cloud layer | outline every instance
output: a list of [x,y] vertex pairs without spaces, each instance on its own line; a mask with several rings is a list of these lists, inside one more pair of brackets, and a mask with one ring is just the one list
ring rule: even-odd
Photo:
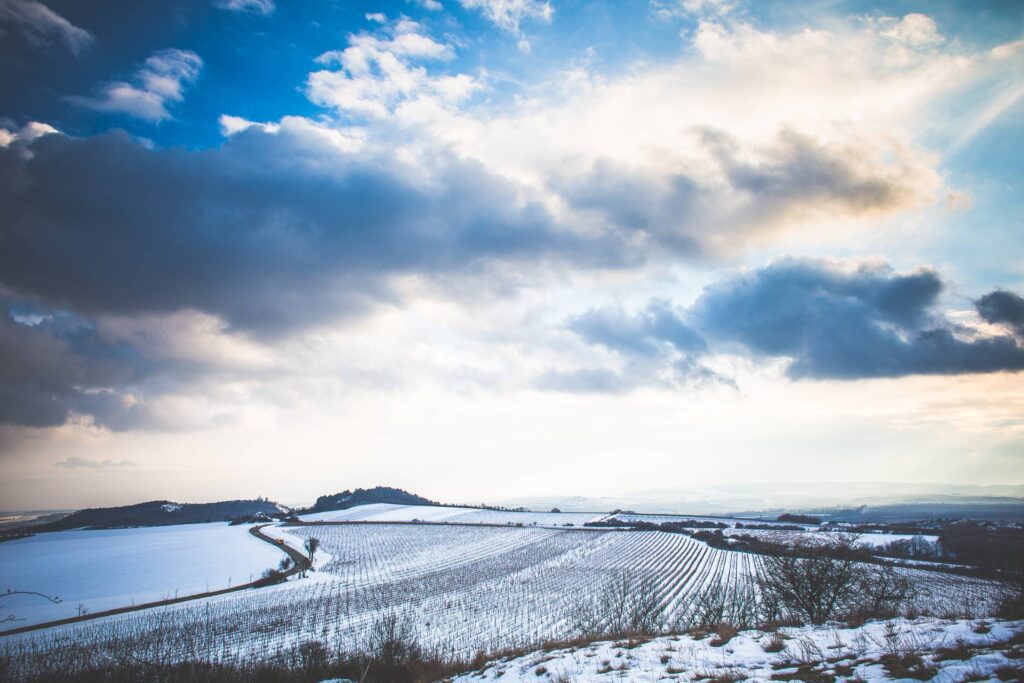
[[199,153],[145,148],[120,132],[81,140],[53,134],[32,142],[30,155],[12,147],[0,150],[0,173],[5,214],[0,230],[6,245],[0,258],[1,283],[23,296],[37,297],[50,307],[71,309],[87,315],[169,312],[190,308],[215,314],[237,328],[270,335],[337,318],[374,300],[388,299],[388,277],[400,273],[440,273],[469,267],[487,260],[542,258],[548,254],[573,254],[579,240],[555,227],[545,209],[518,196],[516,187],[470,162],[441,157],[436,160],[434,182],[423,184],[387,159],[350,155],[331,147],[332,132],[287,123],[271,134],[256,126],[234,136],[223,147]]
[[[543,290],[542,280],[607,279],[602,294],[615,294],[616,279],[694,264],[732,267],[751,249],[808,231],[823,241],[844,230],[877,228],[950,194],[939,157],[915,139],[920,112],[944,94],[971,83],[995,58],[954,45],[924,15],[874,16],[803,30],[771,30],[729,15],[730,3],[688,2],[678,6],[700,18],[677,54],[605,76],[584,61],[506,94],[499,75],[463,57],[469,43],[431,20],[370,14],[310,66],[301,87],[317,114],[253,122],[228,110],[218,117],[225,139],[212,145],[169,148],[116,131],[75,138],[45,124],[6,123],[0,130],[0,293],[4,298],[0,324],[0,423],[48,428],[81,417],[106,429],[169,428],[175,423],[152,404],[210,378],[242,380],[266,374],[297,337],[361,322],[430,295],[457,304],[504,277]],[[933,269],[898,273],[884,267],[790,259],[718,280],[689,308],[661,298],[639,309],[597,306],[572,317],[565,326],[579,344],[615,360],[606,366],[551,365],[535,384],[558,391],[619,393],[645,386],[677,389],[697,383],[730,383],[718,360],[733,355],[757,363],[783,361],[792,379],[845,379],[1021,370],[1022,299],[1001,289],[977,300],[978,319],[959,319],[940,310],[946,286]],[[188,89],[202,86],[203,58],[187,49],[155,51],[125,79],[101,84],[92,96],[74,98],[80,116],[129,115],[144,132],[179,115]],[[0,0],[0,19],[79,52],[90,39],[26,1]],[[500,28],[524,41],[523,22],[551,20],[552,5],[534,0],[461,0]],[[394,344],[403,362],[418,352],[455,367],[460,350],[424,348],[416,330]],[[272,14],[271,0],[214,2],[223,9]],[[547,360],[538,342],[522,344],[529,377]],[[541,291],[539,298],[571,297],[573,293]]]
[[[847,380],[914,375],[981,373],[1024,370],[1024,349],[1019,341],[1022,306],[1020,296],[1000,290],[977,301],[978,314],[990,323],[1007,325],[1003,331],[988,331],[950,319],[937,305],[945,285],[935,271],[927,269],[902,274],[880,265],[863,265],[852,269],[824,261],[787,259],[753,271],[729,277],[710,285],[688,310],[657,300],[635,314],[618,309],[594,309],[570,321],[568,327],[586,343],[602,345],[627,359],[635,371],[638,358],[656,369],[636,377],[636,384],[651,384],[651,379],[683,368],[682,380],[702,368],[695,376],[704,380],[715,376],[701,363],[715,354],[740,355],[757,361],[784,360],[789,378]],[[543,387],[560,388],[548,374],[540,381]],[[582,376],[600,377],[600,371],[587,368]],[[608,390],[609,384],[595,383],[591,390]]]

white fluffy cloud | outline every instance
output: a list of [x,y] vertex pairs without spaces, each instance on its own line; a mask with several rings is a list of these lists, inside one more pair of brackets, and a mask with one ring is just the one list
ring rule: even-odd
[[[310,73],[308,81],[308,95],[314,102],[354,115],[382,119],[391,118],[398,108],[425,102],[446,106],[463,101],[479,87],[478,80],[465,74],[451,75],[432,75],[422,63],[427,62],[444,62],[454,58],[454,49],[451,45],[439,42],[427,35],[419,24],[406,18],[402,18],[392,23],[387,23],[377,34],[363,33],[349,36],[347,48],[324,53],[317,60],[321,65],[338,67]],[[387,20],[382,15],[374,21]]]
[[[549,209],[565,221],[593,231],[640,227],[637,239],[727,253],[742,245],[742,235],[765,235],[813,223],[874,220],[929,204],[944,193],[939,157],[919,144],[916,130],[936,99],[975,79],[984,57],[946,44],[928,16],[912,15],[902,18],[854,19],[831,28],[773,31],[727,17],[701,21],[679,58],[658,64],[638,64],[618,77],[606,77],[586,66],[575,65],[528,89],[514,102],[497,107],[478,103],[467,94],[487,91],[486,73],[453,74],[432,68],[451,54],[415,24],[399,22],[388,34],[352,36],[349,48],[323,56],[342,68],[310,75],[312,100],[350,115],[389,119],[391,140],[407,154],[429,157],[429,150],[450,149],[540,193]],[[400,37],[412,44],[420,49],[401,50]]]
[[9,130],[4,128],[0,128],[0,147],[23,146],[44,135],[58,133],[57,129],[45,123],[30,121],[17,130]]
[[184,99],[184,89],[197,79],[203,65],[202,59],[193,51],[177,49],[165,49],[152,54],[135,73],[131,82],[115,81],[104,85],[96,97],[77,97],[72,100],[93,110],[122,113],[148,121],[157,122],[170,118],[169,104],[180,102]]

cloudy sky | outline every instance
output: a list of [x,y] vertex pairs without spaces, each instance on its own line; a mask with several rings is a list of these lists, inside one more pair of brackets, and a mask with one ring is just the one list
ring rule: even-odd
[[163,498],[196,501],[263,495],[294,504],[345,488],[385,483],[456,502],[558,494],[590,495],[733,482],[863,481],[1024,484],[1024,87],[1024,5],[1018,2],[750,2],[743,0],[269,0],[0,0],[0,508],[77,507]]

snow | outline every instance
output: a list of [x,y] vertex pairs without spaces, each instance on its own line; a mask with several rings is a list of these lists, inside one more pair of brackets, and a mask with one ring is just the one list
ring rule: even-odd
[[27,538],[0,543],[0,590],[29,590],[59,597],[62,603],[53,604],[33,596],[12,596],[0,599],[4,616],[14,613],[20,620],[8,626],[17,627],[79,615],[79,605],[93,612],[223,588],[256,579],[264,569],[278,565],[283,555],[281,551],[251,536],[246,526],[230,526],[224,523],[211,523],[111,530],[78,530],[43,533]]
[[[264,527],[264,532],[300,549],[304,539],[314,535],[321,541],[316,570],[278,585],[11,637],[29,647],[53,648],[70,639],[80,643],[101,642],[119,632],[143,633],[162,627],[181,634],[199,619],[205,624],[201,643],[182,644],[182,655],[207,647],[218,657],[261,656],[314,638],[352,652],[363,646],[368,629],[383,615],[395,612],[411,615],[422,645],[469,657],[480,651],[495,652],[514,646],[528,647],[572,632],[566,621],[568,611],[623,570],[655,584],[667,623],[683,624],[700,595],[721,585],[744,591],[758,565],[758,556],[714,548],[682,534],[648,531],[469,524],[313,524],[306,526]],[[906,569],[916,579],[926,605],[936,614],[957,613],[966,604],[980,612],[986,610],[996,595],[989,584],[974,579]]]
[[860,545],[869,545],[873,547],[878,547],[883,546],[898,540],[910,540],[914,538],[920,538],[929,543],[936,543],[939,536],[929,535],[898,534],[882,533],[867,533],[859,536],[856,542]]
[[459,507],[387,504],[380,503],[357,506],[344,510],[307,514],[299,518],[306,522],[420,522],[441,523],[539,526],[581,526],[586,522],[604,519],[607,515],[599,513],[518,512]]
[[[829,625],[779,629],[786,646],[780,653],[765,652],[765,646],[774,634],[758,631],[744,631],[717,648],[710,638],[697,639],[688,635],[659,637],[643,643],[606,641],[584,646],[538,651],[509,659],[491,661],[483,670],[454,677],[454,683],[476,683],[499,680],[505,683],[563,680],[584,683],[611,681],[653,682],[667,679],[687,681],[733,676],[732,680],[768,681],[777,675],[795,674],[800,663],[846,679],[891,680],[880,660],[887,654],[916,653],[938,670],[932,680],[958,681],[970,673],[980,676],[979,680],[992,676],[999,667],[1019,666],[1020,662],[1005,655],[1011,652],[1004,642],[1024,629],[1024,622],[990,622],[986,633],[976,633],[978,622],[965,620],[947,621],[932,618],[869,623],[855,629]],[[938,661],[936,650],[953,646],[959,641],[977,648],[967,660],[949,659]]]

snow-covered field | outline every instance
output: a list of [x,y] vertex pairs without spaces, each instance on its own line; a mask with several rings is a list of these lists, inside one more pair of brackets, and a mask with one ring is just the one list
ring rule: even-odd
[[[739,595],[751,586],[751,577],[759,568],[759,556],[714,548],[681,534],[554,526],[383,524],[315,524],[274,529],[297,548],[311,535],[322,541],[317,571],[280,585],[82,623],[2,639],[16,656],[40,654],[67,644],[95,645],[98,654],[129,638],[147,643],[147,634],[170,630],[174,638],[149,638],[172,649],[159,657],[213,657],[221,660],[266,657],[312,639],[322,641],[333,649],[358,650],[365,647],[368,628],[383,615],[394,612],[410,615],[423,646],[462,656],[528,646],[570,634],[568,610],[624,571],[653,585],[667,622],[684,624],[702,595],[725,588],[726,595]],[[923,571],[906,570],[917,582],[930,609],[939,614],[975,610],[984,614],[997,595],[986,582]],[[247,536],[244,527],[230,529]]]
[[753,681],[788,680],[910,680],[909,673],[919,680],[955,681],[976,680],[1020,680],[1024,673],[1023,622],[993,622],[985,625],[972,621],[910,620],[900,619],[889,622],[872,622],[858,628],[813,627],[785,628],[779,631],[784,647],[780,652],[766,652],[775,634],[756,631],[744,631],[717,647],[713,637],[698,639],[688,636],[662,637],[642,643],[605,641],[585,646],[539,651],[510,659],[493,661],[480,671],[455,677],[456,683],[570,681],[576,683],[624,681],[643,683],[667,680],[686,681],[706,680]]
[[81,608],[94,612],[227,587],[256,579],[264,569],[276,566],[283,556],[280,550],[251,536],[246,526],[230,526],[224,523],[107,530],[78,530],[44,533],[27,538],[0,543],[0,590],[30,590],[61,598],[58,605],[32,596],[10,596],[2,599],[4,614],[15,614],[20,620],[9,626],[24,626],[78,615]]
[[600,513],[522,512],[479,509],[475,508],[385,504],[381,503],[357,506],[346,510],[333,511],[303,515],[301,519],[307,522],[420,522],[517,526],[582,526],[587,522],[604,519],[607,515]]

